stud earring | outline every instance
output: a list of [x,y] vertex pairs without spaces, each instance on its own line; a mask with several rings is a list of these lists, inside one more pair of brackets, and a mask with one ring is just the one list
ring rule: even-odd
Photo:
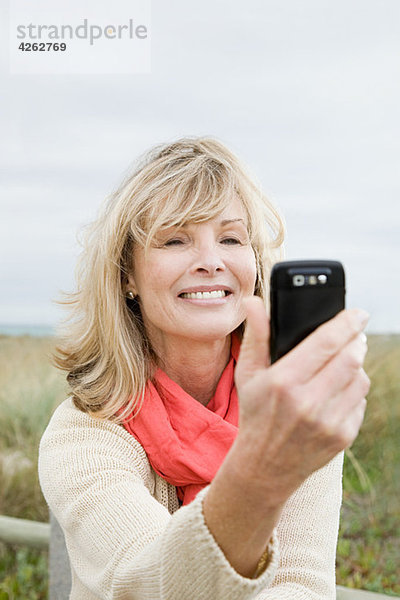
[[127,296],[128,298],[133,300],[135,297],[134,293],[131,291],[130,290],[127,294]]

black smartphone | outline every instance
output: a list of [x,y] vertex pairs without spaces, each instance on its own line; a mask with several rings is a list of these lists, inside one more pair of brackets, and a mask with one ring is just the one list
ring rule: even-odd
[[271,363],[277,360],[289,351],[320,325],[333,317],[345,307],[345,276],[342,264],[338,261],[318,260],[295,260],[276,263],[272,268],[270,282],[270,296],[271,326],[270,341]]

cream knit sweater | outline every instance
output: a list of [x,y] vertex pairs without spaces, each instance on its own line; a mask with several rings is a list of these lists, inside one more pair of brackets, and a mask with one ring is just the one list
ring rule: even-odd
[[259,577],[253,579],[242,577],[230,565],[205,524],[202,511],[202,500],[208,488],[204,488],[190,505],[179,508],[175,487],[169,484],[154,472],[141,445],[123,427],[107,421],[95,419],[77,410],[71,399],[66,399],[56,410],[41,440],[39,454],[39,477],[44,496],[63,529],[72,569],[72,600],[119,599],[124,600],[303,600],[335,598],[335,557],[341,496],[342,454],[311,476],[287,502],[270,547],[271,559],[267,567]]

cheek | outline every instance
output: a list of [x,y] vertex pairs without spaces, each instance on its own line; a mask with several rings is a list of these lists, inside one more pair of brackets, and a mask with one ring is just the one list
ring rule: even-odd
[[254,253],[250,250],[245,254],[236,263],[236,272],[242,286],[248,293],[252,294],[253,292],[257,276],[256,261]]
[[141,272],[141,276],[140,280],[143,297],[152,297],[154,302],[158,297],[162,297],[163,293],[168,293],[175,280],[178,276],[177,261],[172,260],[170,257],[154,257],[154,259],[150,260],[146,263],[145,267]]
[[142,313],[146,328],[153,326],[151,325],[160,326],[165,319],[164,313],[165,311],[165,302],[163,293],[166,287],[167,283],[165,279],[166,272],[162,265],[156,261],[148,261],[145,266],[140,275],[139,288],[140,304]]

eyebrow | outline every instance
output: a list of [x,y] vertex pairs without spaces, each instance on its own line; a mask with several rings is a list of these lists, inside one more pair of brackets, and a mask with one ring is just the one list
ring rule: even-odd
[[[223,226],[233,223],[238,222],[242,223],[245,227],[247,230],[247,225],[243,218],[234,218],[232,219],[224,219],[220,221],[220,225]],[[184,229],[190,225],[191,224],[187,223],[178,229]],[[172,226],[166,228],[167,230],[172,229],[177,229]]]
[[221,225],[223,226],[234,222],[242,222],[246,227],[246,225],[243,219],[239,218],[235,218],[237,219],[226,219],[221,221]]

